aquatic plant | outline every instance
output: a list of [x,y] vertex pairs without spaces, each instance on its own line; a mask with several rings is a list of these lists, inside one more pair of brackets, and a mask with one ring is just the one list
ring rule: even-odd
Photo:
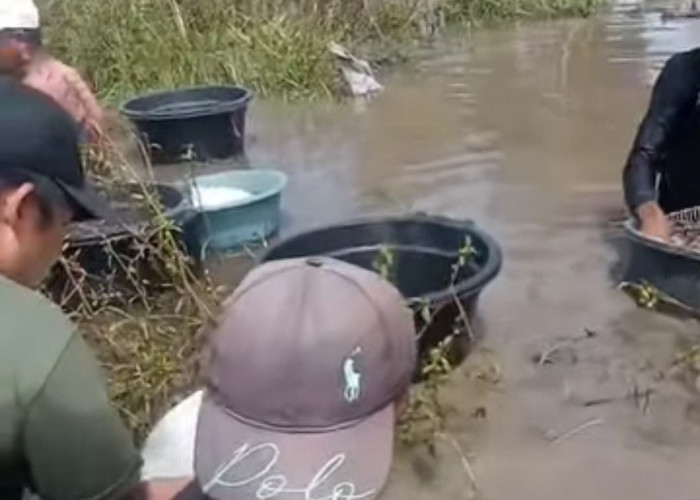
[[[459,313],[452,328],[452,332],[426,353],[420,361],[420,372],[421,382],[412,388],[407,407],[399,421],[399,437],[403,443],[410,446],[419,445],[426,446],[431,454],[435,454],[436,440],[445,434],[449,409],[441,399],[442,390],[452,372],[453,366],[450,360],[453,356],[453,352],[458,349],[456,341],[462,336],[468,336],[469,341],[474,340],[470,321],[453,287],[460,272],[477,253],[470,239],[466,238],[452,267],[450,286],[454,303],[457,307]],[[397,267],[396,251],[389,245],[381,245],[373,264],[374,270],[390,282],[396,283]],[[433,309],[427,300],[411,299],[406,304],[421,321],[422,325],[416,335],[417,342],[430,326],[434,317],[439,311]]]
[[638,306],[646,309],[653,310],[679,317],[700,319],[700,311],[664,292],[652,284],[642,280],[639,282],[622,282],[618,285],[618,289],[627,293]]

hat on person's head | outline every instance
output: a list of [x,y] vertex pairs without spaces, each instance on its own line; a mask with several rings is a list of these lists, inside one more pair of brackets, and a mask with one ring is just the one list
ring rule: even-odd
[[74,119],[51,98],[35,90],[18,83],[11,77],[0,78],[0,178],[4,172],[23,173],[30,178],[39,178],[50,181],[59,188],[74,211],[76,220],[91,218],[107,219],[115,222],[117,218],[109,207],[107,201],[97,194],[87,183],[83,170],[80,142],[80,130]]
[[195,472],[201,488],[208,497],[220,500],[259,498],[294,500],[332,498],[371,500],[381,492],[390,470],[396,414],[394,403],[409,389],[416,361],[415,328],[412,315],[400,293],[377,274],[330,258],[284,260],[266,263],[251,272],[228,301],[210,338],[211,356],[207,379],[207,391],[199,416],[195,454]]
[[34,30],[39,29],[40,25],[40,19],[39,12],[33,0],[0,0],[0,31],[5,29]]

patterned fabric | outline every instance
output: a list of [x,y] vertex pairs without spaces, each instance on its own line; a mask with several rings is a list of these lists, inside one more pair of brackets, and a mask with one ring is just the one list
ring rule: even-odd
[[38,55],[28,67],[24,77],[23,83],[48,95],[57,101],[66,111],[70,113],[92,138],[96,138],[101,133],[102,123],[102,110],[91,89],[76,70],[58,60],[46,55]]

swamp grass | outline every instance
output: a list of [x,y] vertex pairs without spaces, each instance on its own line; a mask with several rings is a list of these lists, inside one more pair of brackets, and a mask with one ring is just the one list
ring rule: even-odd
[[47,43],[54,54],[84,71],[103,99],[117,103],[135,94],[157,89],[216,83],[240,83],[262,96],[277,95],[291,100],[334,96],[341,88],[333,58],[327,50],[328,42],[336,41],[369,58],[378,52],[392,52],[437,35],[447,24],[475,25],[520,19],[550,18],[566,16],[589,16],[605,0],[244,0],[42,0],[41,5]]
[[216,315],[221,295],[197,269],[180,244],[177,227],[165,215],[165,210],[151,187],[153,180],[148,169],[134,168],[108,139],[102,146],[99,155],[91,153],[86,160],[92,180],[106,192],[123,194],[124,183],[136,187],[130,190],[134,203],[145,216],[146,223],[130,233],[128,251],[119,242],[106,239],[100,245],[109,258],[109,273],[91,277],[82,264],[84,248],[67,245],[62,258],[45,288],[46,293],[66,311],[76,323],[80,332],[95,350],[107,376],[110,396],[137,443],[141,443],[154,423],[171,407],[201,384],[206,327]]
[[449,23],[461,25],[478,26],[510,21],[565,18],[570,17],[588,17],[595,13],[605,1],[602,0],[451,0],[446,9],[446,16]]

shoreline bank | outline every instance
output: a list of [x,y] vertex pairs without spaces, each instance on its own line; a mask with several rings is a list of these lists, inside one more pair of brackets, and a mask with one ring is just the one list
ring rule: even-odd
[[276,2],[272,0],[208,0],[202,3],[183,0],[148,0],[141,2],[101,2],[97,0],[67,0],[60,2],[45,0],[42,6],[47,44],[60,57],[84,71],[104,100],[113,105],[135,94],[155,89],[225,82],[242,84],[262,97],[281,97],[289,100],[328,98],[339,93],[340,86],[333,57],[327,50],[328,42],[335,41],[373,61],[376,47],[390,47],[389,52],[402,52],[412,44],[424,43],[444,32],[447,27],[480,27],[502,22],[591,16],[602,4],[604,0],[440,0],[353,2],[338,0],[316,0],[312,2]]

